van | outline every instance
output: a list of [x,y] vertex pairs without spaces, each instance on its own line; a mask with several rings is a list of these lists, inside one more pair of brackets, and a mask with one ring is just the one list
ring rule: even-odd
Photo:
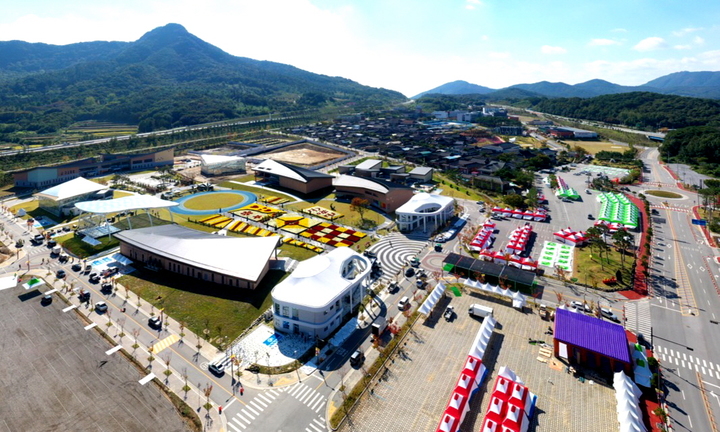
[[472,304],[469,308],[468,312],[470,316],[480,317],[484,318],[493,315],[493,309],[490,307],[478,304]]
[[403,297],[402,297],[398,304],[398,308],[401,312],[402,311],[406,310],[409,305],[409,297],[405,296]]
[[60,255],[62,249],[61,246],[54,246],[51,253],[54,255]]
[[387,322],[385,317],[378,317],[376,321],[372,324],[371,331],[372,335],[379,336],[381,336],[385,330],[387,326]]

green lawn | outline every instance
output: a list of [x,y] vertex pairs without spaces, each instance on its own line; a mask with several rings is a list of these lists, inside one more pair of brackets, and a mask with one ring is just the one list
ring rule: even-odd
[[295,198],[278,191],[273,190],[269,190],[235,183],[227,181],[219,184],[219,186],[225,187],[237,190],[241,190],[250,192],[255,193],[258,197],[263,196],[273,196],[287,199],[290,201],[295,201]]
[[[331,211],[331,204],[336,212],[343,213],[343,216],[332,221],[341,224],[353,227],[360,227],[361,223],[361,218],[358,212],[351,210],[349,203],[335,201],[328,199],[323,199],[314,203],[305,202],[296,204],[286,205],[286,208],[297,211],[318,205]],[[384,219],[383,215],[369,207],[363,214],[363,219],[371,221],[378,226],[383,223]],[[307,216],[320,220],[325,220],[311,214]]]
[[643,193],[645,194],[664,198],[677,199],[682,198],[682,195],[672,192],[668,191],[656,190],[648,190]]
[[232,193],[215,193],[211,194],[205,194],[191,198],[184,202],[184,206],[189,209],[196,210],[202,210],[226,208],[234,206],[243,201],[245,197],[241,195]]
[[[575,270],[572,277],[577,278],[578,282],[591,286],[595,286],[601,290],[615,290],[619,287],[628,287],[631,279],[631,267],[635,257],[631,254],[626,254],[624,268],[622,270],[620,253],[613,248],[608,251],[607,256],[604,253],[602,266],[596,251],[591,252],[590,246],[579,248],[575,248],[574,266]],[[601,281],[608,278],[615,277],[617,270],[621,270],[623,277],[623,284],[608,286]]]
[[119,246],[119,241],[113,236],[111,240],[109,236],[96,239],[101,242],[98,246],[93,246],[83,241],[78,237],[71,233],[61,237],[57,237],[56,241],[74,255],[83,258],[97,254],[105,250],[111,249]]
[[[170,316],[179,322],[184,322],[187,328],[199,335],[204,335],[203,330],[207,328],[210,332],[209,337],[218,346],[221,337],[226,337],[230,343],[245,330],[263,312],[271,306],[272,300],[270,293],[273,287],[287,276],[283,271],[269,271],[258,288],[252,291],[212,284],[183,276],[165,272],[159,273],[147,271],[138,271],[132,274],[121,277],[118,282],[152,304],[158,309],[162,308]],[[131,295],[131,302],[136,302],[135,298]],[[195,344],[194,339],[188,342]]]

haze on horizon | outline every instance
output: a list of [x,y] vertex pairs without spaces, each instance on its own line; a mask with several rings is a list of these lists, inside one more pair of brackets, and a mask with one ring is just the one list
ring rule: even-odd
[[672,0],[610,0],[598,3],[552,0],[525,2],[493,0],[396,1],[366,0],[206,0],[200,8],[195,0],[127,0],[122,2],[75,0],[69,5],[49,0],[31,0],[4,5],[0,23],[0,40],[19,40],[61,45],[96,40],[133,41],[152,29],[172,22],[183,25],[189,32],[233,55],[288,64],[312,72],[348,78],[366,85],[397,90],[409,97],[457,79],[493,88],[546,80],[574,84],[597,78],[624,85],[638,85],[675,71],[720,71],[720,1],[698,0],[690,4]]

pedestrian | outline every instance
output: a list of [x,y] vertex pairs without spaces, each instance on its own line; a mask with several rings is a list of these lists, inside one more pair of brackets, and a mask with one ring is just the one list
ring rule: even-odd
[[240,393],[242,397],[244,393],[244,388],[242,385],[240,388]]

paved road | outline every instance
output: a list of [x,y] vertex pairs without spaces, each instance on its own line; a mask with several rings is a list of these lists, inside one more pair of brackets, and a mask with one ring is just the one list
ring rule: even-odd
[[[696,200],[695,194],[677,189],[671,175],[657,161],[657,149],[649,149],[642,152],[642,157],[651,170],[648,180],[683,195],[682,200],[670,200],[648,196],[651,206],[658,214],[653,216],[654,237],[650,280],[653,297],[649,302],[652,333],[645,336],[652,339],[657,357],[661,360],[667,387],[667,398],[674,430],[711,431],[710,414],[716,419],[720,419],[720,401],[716,396],[720,391],[720,348],[717,343],[718,324],[714,324],[720,316],[720,299],[717,291],[719,267],[710,260],[717,252],[708,246],[698,227],[691,224],[692,215],[688,210]],[[668,202],[669,208],[664,205],[664,201]]]

